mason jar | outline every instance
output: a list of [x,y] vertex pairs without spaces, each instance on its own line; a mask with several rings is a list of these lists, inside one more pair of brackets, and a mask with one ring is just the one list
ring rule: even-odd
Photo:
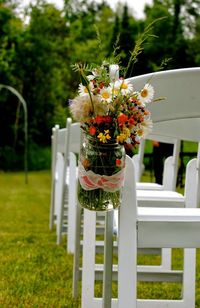
[[96,211],[106,211],[118,208],[120,206],[121,200],[122,190],[124,182],[125,158],[125,151],[124,146],[117,143],[101,143],[95,138],[93,138],[83,133],[80,152],[78,171],[78,200],[81,207]]

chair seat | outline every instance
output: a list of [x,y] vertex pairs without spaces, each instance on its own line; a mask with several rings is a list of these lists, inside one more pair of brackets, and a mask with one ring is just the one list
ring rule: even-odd
[[[198,220],[200,216],[200,209],[195,209],[187,208],[183,208],[184,206],[184,200],[182,195],[178,193],[175,193],[176,194],[171,194],[171,197],[176,195],[177,194],[177,200],[175,203],[176,205],[172,212],[172,206],[169,202],[171,206],[165,207],[154,206],[155,207],[151,206],[147,207],[147,205],[151,204],[151,202],[144,202],[145,206],[143,208],[142,206],[138,207],[138,222],[146,222],[150,221],[154,223],[154,222],[159,221],[171,222],[172,221],[177,221],[175,217],[178,217],[180,223],[182,221],[186,222],[188,218],[190,223],[193,221],[198,221]],[[114,210],[113,227],[113,233],[118,236],[118,210]],[[154,201],[155,205],[159,205],[159,201]],[[177,207],[177,202],[179,203],[179,207]],[[166,206],[167,202],[167,201],[164,200]],[[139,206],[140,205],[140,201],[138,201]],[[179,196],[181,200],[178,200]],[[162,201],[162,206],[163,206],[163,199]],[[142,200],[141,203],[142,205]],[[153,205],[153,200],[152,203]],[[195,210],[197,211],[192,211]]]
[[144,207],[142,208],[138,208],[138,221],[152,221],[154,222],[158,221],[169,222],[199,222],[200,220],[200,209],[198,208],[174,208],[173,210],[169,208],[152,208]]
[[[173,210],[169,208],[158,208],[138,207],[138,217],[137,221],[138,237],[138,248],[161,248],[165,247],[186,248],[200,247],[200,237],[198,231],[200,227],[200,208],[173,208]],[[114,212],[114,231],[117,236],[118,234],[118,212],[116,209]]]
[[162,190],[164,189],[163,185],[155,183],[147,182],[137,182],[136,185],[136,189],[139,190]]
[[167,207],[171,208],[178,207],[185,207],[185,197],[181,194],[177,192],[171,191],[157,190],[159,191],[153,190],[137,190],[137,194],[138,206],[141,207]]
[[147,248],[153,247],[158,248],[158,247],[187,248],[200,247],[200,238],[199,234],[200,224],[200,209],[196,208],[178,208],[174,209],[164,208],[138,208],[138,218],[137,222],[138,234],[138,247]]

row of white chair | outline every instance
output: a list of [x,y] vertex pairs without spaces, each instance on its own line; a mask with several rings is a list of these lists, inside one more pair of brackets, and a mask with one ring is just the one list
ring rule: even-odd
[[[79,150],[80,138],[80,126],[79,129],[79,134],[78,141],[76,144],[77,148],[76,149],[70,146],[70,139],[73,144],[75,136],[71,129],[74,124],[71,125],[70,119],[68,119],[67,124],[67,130],[65,130],[65,140],[60,142],[65,145],[64,151],[60,150],[54,150],[58,153],[55,155],[63,157],[63,162],[59,165],[62,165],[59,172],[53,172],[52,191],[53,200],[55,200],[55,202],[52,201],[50,220],[51,223],[50,226],[52,229],[52,219],[54,211],[53,208],[56,208],[56,203],[59,203],[61,208],[55,213],[57,217],[57,225],[59,222],[59,229],[57,226],[58,241],[56,242],[60,243],[61,237],[61,230],[63,219],[64,198],[65,194],[63,192],[66,185],[66,173],[67,167],[71,164],[70,168],[72,171],[69,176],[70,178],[69,182],[69,187],[68,204],[73,205],[72,209],[69,205],[68,210],[70,213],[70,207],[72,212],[72,216],[68,216],[68,251],[75,252],[75,259],[77,263],[77,254],[79,257],[80,245],[80,221],[81,213],[80,209],[76,212],[77,207],[76,200],[76,158],[71,152],[76,152]],[[184,206],[193,207],[196,203],[192,199],[194,195],[191,194],[191,198],[188,196],[188,191],[192,192],[190,185],[188,190],[184,197],[174,192],[166,192],[163,188],[165,187],[158,187],[163,192],[153,191],[137,191],[137,200],[139,208],[142,206],[150,206],[155,205],[159,207],[164,206],[171,206],[175,207],[180,206]],[[93,213],[89,213],[85,212],[88,214],[84,214],[84,239],[83,250],[88,252],[90,250],[90,257],[85,252],[86,256],[85,257],[83,253],[83,277],[84,277],[84,271],[88,272],[89,261],[85,265],[84,260],[92,260],[92,251],[87,245],[87,238],[89,239],[90,245],[89,247],[94,244],[96,247],[96,242],[91,241],[91,236],[95,237],[96,229],[96,221],[92,224],[92,219],[96,219],[96,215]],[[186,268],[184,268],[184,277],[188,277],[184,279],[184,296],[186,293],[186,289],[188,294],[190,294],[190,307],[194,307],[194,295],[195,251],[193,250],[189,253],[185,252],[185,264],[188,264],[190,267],[190,273],[187,273]],[[175,142],[174,153],[173,157],[169,159],[170,163],[169,162],[167,170],[168,172],[171,165],[172,171],[167,173],[171,175],[174,174],[176,180],[173,180],[171,176],[171,181],[169,181],[169,185],[173,186],[176,181],[177,167],[177,163],[178,157],[177,153],[180,142],[180,137],[175,134],[171,133],[170,137],[166,135],[166,129],[164,134],[160,133],[160,129],[156,135],[156,129],[152,136],[153,139],[158,139],[163,141],[164,138]],[[88,296],[88,294],[84,291],[88,284],[87,279],[83,278],[82,284],[82,307],[97,307],[95,306],[90,306],[94,304],[92,301],[92,304],[86,301],[84,305],[85,299],[83,298],[87,297],[91,299],[93,295]],[[76,263],[75,270],[76,275],[74,281],[76,287],[79,271],[79,267]],[[113,225],[108,218],[107,224],[108,223],[111,234],[109,235],[111,239],[113,235]],[[62,192],[60,192],[58,188],[54,189],[57,182],[60,177],[61,188]],[[168,255],[168,259],[167,263],[169,267],[164,270],[170,270],[171,264],[171,260],[169,252]],[[105,298],[108,298],[105,302],[104,307],[108,307],[109,298],[106,294],[109,294],[109,292],[105,292]],[[111,283],[109,279],[107,279],[107,284],[105,277],[104,280],[105,290],[108,290],[107,285]],[[110,259],[112,255],[109,250],[105,254],[105,260],[106,258]],[[75,214],[79,218],[79,222],[75,227]],[[92,226],[95,227],[95,232],[88,234],[89,231]],[[73,236],[70,235],[70,230],[69,225],[73,223],[73,227],[71,228]],[[150,267],[150,270],[155,273],[158,269]],[[57,170],[55,166],[59,162],[55,163],[54,161],[52,169]],[[94,260],[90,262],[90,271],[93,264]],[[109,266],[105,266],[106,270],[104,272],[106,273]],[[140,268],[140,272],[143,271],[144,273],[144,268]],[[184,134],[180,135],[183,139],[185,138]],[[128,159],[127,161],[127,165],[131,165]],[[92,287],[92,283],[90,280],[90,290]],[[136,188],[141,184],[137,183]],[[62,201],[59,200],[60,196],[61,196]],[[130,166],[130,170],[134,168]],[[183,305],[179,307],[187,307]],[[88,222],[87,217],[90,217]],[[54,132],[55,134],[56,129],[55,127]],[[54,149],[55,145],[51,147]],[[110,214],[105,215],[109,217]],[[71,242],[71,246],[69,246],[70,241]],[[160,209],[156,211],[160,212]],[[91,219],[91,215],[94,217]],[[161,248],[165,246],[159,246]],[[124,305],[119,307],[125,307]],[[62,155],[59,154],[61,151]],[[60,173],[61,176],[57,175]],[[72,241],[69,240],[71,237]],[[54,145],[54,138],[53,143]],[[58,132],[59,135],[59,129]]]
[[[74,175],[76,172],[76,156],[72,153],[70,153],[70,155],[71,159],[69,160],[71,165],[70,169],[71,171],[71,180],[70,178],[70,174],[66,173],[69,176],[66,178],[69,178],[69,191],[70,189],[71,193],[73,188],[73,193],[69,194],[70,197],[75,199],[73,201],[69,201],[69,203],[74,204],[76,203],[76,198],[75,200],[76,193],[75,195],[76,178]],[[76,232],[74,233],[74,226],[68,229],[70,229],[74,235],[72,237],[69,233],[68,235],[70,235],[68,239],[68,242],[71,238],[71,247],[69,243],[70,250],[74,252],[75,250],[75,258],[77,258],[78,254],[78,248],[80,251],[80,239],[78,235],[78,245],[76,248],[72,248],[74,244],[74,240],[75,236],[77,233]],[[166,254],[166,258],[165,262],[163,262],[164,265],[168,264],[168,270],[170,267],[170,261],[171,257],[170,254]],[[74,290],[76,290],[77,286],[78,279],[77,272],[75,272],[74,275]],[[74,224],[74,218],[73,218],[69,220],[69,225],[70,223],[70,222]],[[73,127],[77,127],[72,125],[72,131],[70,127],[70,129],[72,133],[74,132],[73,129]],[[70,124],[70,121],[68,118],[68,128]],[[148,271],[148,267],[145,267],[145,271]],[[157,269],[161,270],[161,266],[157,268]],[[61,133],[62,136],[63,130],[62,129]],[[155,266],[154,268],[154,272],[156,270]],[[73,294],[76,294],[77,291],[73,291],[76,292]],[[60,195],[62,195],[60,192],[59,190]],[[63,165],[62,163],[62,167],[63,169]],[[58,197],[59,203],[60,201]],[[151,267],[150,267],[151,269],[153,268]],[[58,159],[60,156],[59,154],[59,156]],[[63,170],[62,168],[61,171]],[[141,272],[141,267],[140,270]],[[73,183],[74,181],[74,185]]]

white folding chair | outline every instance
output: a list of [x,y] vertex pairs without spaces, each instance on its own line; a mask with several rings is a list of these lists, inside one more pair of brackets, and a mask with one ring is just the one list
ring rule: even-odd
[[[180,152],[180,144],[181,144],[180,140],[166,136],[158,136],[154,134],[149,134],[145,139],[141,140],[139,147],[138,153],[133,156],[132,158],[134,162],[135,166],[136,174],[136,188],[140,190],[146,189],[149,190],[168,190],[175,191],[176,189],[177,178],[178,172],[178,168]],[[161,184],[149,182],[141,182],[141,177],[143,172],[144,166],[144,152],[145,144],[146,140],[156,140],[160,142],[162,142],[173,145],[173,151],[172,155],[166,158],[164,162],[163,179],[163,183]]]
[[[72,152],[78,154],[80,149],[80,138],[81,136],[80,123],[72,123],[72,122],[71,118],[68,118],[65,133],[65,145],[64,162],[62,182],[62,200],[59,207],[59,212],[57,224],[57,244],[61,243],[62,236],[62,232],[64,223],[65,210],[67,209],[68,213],[67,224],[67,230],[65,234],[67,233],[68,237],[69,240],[73,229],[73,221],[71,218],[71,214],[69,202],[71,202],[71,198],[69,195],[69,184],[72,188],[72,183],[71,185],[69,181],[70,175],[70,171],[69,167],[70,161],[70,152]],[[74,174],[73,175],[71,171],[71,178],[72,176],[76,177],[76,173]],[[70,252],[70,249],[68,245],[68,252]],[[69,245],[71,243],[70,239],[69,241]],[[71,187],[70,190],[72,189]]]
[[[200,247],[200,240],[198,235],[200,228],[200,210],[198,209],[187,208],[183,209],[177,208],[172,210],[168,208],[154,209],[156,208],[137,208],[137,204],[136,202],[135,213],[134,226],[135,227],[134,234],[135,242],[131,241],[131,249],[126,253],[132,253],[130,252],[138,247],[181,247],[185,248]],[[195,254],[193,249],[184,249],[184,265],[183,288],[183,297],[179,300],[138,300],[128,293],[132,287],[132,281],[127,283],[127,278],[125,281],[125,272],[130,274],[130,269],[133,259],[129,259],[124,260],[124,251],[125,247],[129,249],[125,240],[124,237],[127,231],[129,232],[131,228],[130,223],[131,222],[126,220],[130,214],[126,203],[127,208],[121,208],[120,227],[122,231],[121,238],[119,234],[119,266],[118,270],[119,288],[118,299],[119,297],[119,307],[124,307],[124,303],[128,307],[185,307],[195,307]],[[187,183],[186,190],[193,190],[194,203],[193,206],[197,204],[199,169],[198,159],[194,159],[188,164],[187,173]],[[136,276],[136,266],[133,270],[133,275],[131,279]],[[123,286],[126,280],[126,287]],[[136,285],[136,280],[134,280],[134,284]],[[127,212],[123,214],[123,210]]]
[[[102,307],[102,302],[104,307],[114,307],[181,307],[183,308],[194,307],[195,271],[195,250],[186,249],[184,255],[183,299],[179,300],[137,300],[136,294],[137,270],[137,248],[190,247],[200,247],[200,241],[197,230],[200,230],[200,209],[175,208],[177,209],[164,208],[138,207],[138,203],[136,196],[136,185],[133,180],[134,166],[131,159],[127,157],[127,164],[126,168],[127,172],[122,205],[120,209],[119,234],[118,273],[118,299],[111,299],[111,288],[112,258],[111,260],[112,250],[109,240],[112,239],[112,214],[107,212],[108,222],[106,228],[106,237],[109,241],[105,243],[104,259],[106,263],[104,270],[104,291],[103,298],[94,298],[95,262],[95,240],[96,214],[86,210],[84,212],[84,233],[83,256],[82,295],[82,307]],[[173,99],[169,102],[168,107],[163,114],[161,109],[158,114],[156,107],[160,104],[153,105],[151,110],[154,123],[154,131],[161,136],[166,135],[180,139],[189,140],[200,142],[200,136],[199,132],[200,124],[200,107],[198,104],[198,96],[194,94],[200,79],[200,69],[187,69],[159,73],[154,75],[156,81],[160,80],[164,91],[164,85],[169,90],[168,83],[172,82],[173,87],[184,88],[183,84],[183,80],[190,82],[192,92],[185,88],[184,95],[181,92],[182,100],[178,99],[176,109],[184,110],[180,115],[173,112],[174,108]],[[191,196],[191,201],[188,207],[195,207],[198,201],[199,191],[199,155],[198,158],[193,160],[188,164],[185,191],[185,198],[190,192]],[[151,77],[147,75],[147,80]],[[154,77],[151,82],[153,83]],[[189,105],[186,104],[190,101]]]
[[[161,200],[162,202],[162,206],[170,207],[171,203],[174,206],[187,207],[188,199],[187,202],[180,196],[176,193],[173,192],[176,188],[180,147],[180,139],[165,135],[157,134],[153,128],[153,132],[147,136],[147,139],[170,143],[174,143],[173,155],[169,157],[165,160],[163,176],[163,184],[159,185],[155,183],[146,183],[136,182],[136,187],[138,190],[138,206],[159,206]],[[133,81],[135,87],[142,87],[145,82],[151,81],[156,90],[156,94],[159,98],[165,96],[165,100],[155,104],[155,109],[153,104],[149,108],[153,107],[156,111],[157,117],[163,117],[164,109],[167,111],[171,106],[172,110],[175,103],[180,104],[183,100],[188,101],[192,95],[193,96],[193,100],[198,101],[198,96],[193,87],[185,88],[184,91],[180,92],[184,83],[187,85],[188,79],[197,80],[195,75],[198,74],[199,68],[193,68],[189,69],[176,70],[144,75],[132,78],[131,81]],[[161,264],[164,269],[171,269],[171,253],[170,249],[162,249],[162,253]],[[144,141],[142,141],[142,145],[137,158],[136,177],[137,181],[141,172],[142,159],[144,155]],[[169,203],[163,203],[164,200],[168,200],[171,198]],[[177,200],[177,204],[171,202]],[[162,189],[162,193],[158,191]],[[181,73],[181,78],[178,77]],[[147,191],[141,191],[146,189]],[[156,190],[154,191],[149,191],[150,190]]]
[[[176,109],[177,105],[181,105],[182,109],[187,107],[182,106],[182,102],[187,102],[192,100],[195,106],[198,104],[198,94],[194,85],[199,82],[197,77],[199,73],[199,68],[192,68],[190,69],[184,69],[158,73],[154,74],[152,81],[156,89],[157,96],[161,95],[161,91],[167,99],[165,101],[161,102],[160,106],[156,104],[151,104],[150,109],[154,117],[154,123],[156,122],[156,115],[160,121],[167,117],[173,118],[174,114],[174,102],[176,102]],[[163,268],[169,269],[171,265],[171,254],[169,249],[162,249],[162,262]],[[145,198],[149,199],[159,195],[159,192],[151,194],[140,192],[141,193],[140,197],[145,201]],[[158,140],[157,131],[162,141],[162,137],[171,139],[174,137],[160,134],[159,128],[156,132],[154,124],[153,135],[154,134]],[[169,172],[171,179],[172,188],[175,187],[176,178],[174,175],[173,167]],[[143,82],[144,82],[143,76],[133,78],[134,82],[137,86]],[[138,204],[141,206],[149,206],[153,205],[148,202],[147,203],[143,202]],[[188,80],[194,81],[193,85],[188,87]],[[188,197],[186,207],[191,205]],[[145,76],[146,80],[150,79],[150,74]],[[178,163],[174,161],[177,169]],[[174,193],[171,193],[172,198]],[[184,91],[182,88],[185,86]],[[162,111],[163,109],[163,113],[159,113]],[[177,109],[176,111],[176,117],[177,115]],[[161,109],[161,104],[163,108]],[[166,193],[161,193],[162,195]],[[185,130],[185,126],[183,129]],[[155,207],[156,203],[154,203]]]
[[58,225],[60,222],[60,209],[62,202],[63,195],[62,197],[63,190],[64,168],[65,157],[66,147],[66,138],[67,140],[66,132],[67,132],[66,128],[61,128],[57,125],[53,128],[52,143],[52,153],[53,151],[52,160],[52,171],[53,169],[52,176],[52,183],[51,198],[50,219],[49,218],[51,227],[52,227],[54,223],[56,226],[56,230],[58,230]]
[[[146,206],[150,207],[154,206],[177,207],[185,207],[189,206],[189,200],[182,195],[170,190],[175,188],[177,170],[178,168],[178,156],[180,145],[180,140],[171,136],[161,135],[153,129],[153,131],[149,137],[149,138],[174,142],[175,146],[174,147],[173,157],[168,158],[165,164],[169,175],[167,176],[171,180],[164,180],[164,186],[169,190],[151,191],[147,190],[145,191],[137,190],[138,206]],[[176,74],[182,73],[182,70],[173,70],[173,71],[156,74],[149,74],[132,78],[131,80],[136,88],[142,88],[146,82],[149,82],[149,79],[153,79],[151,81],[155,87],[158,96],[164,96],[167,98],[165,101],[155,104],[155,106],[169,106],[173,109],[176,100],[180,105],[184,96],[185,101],[189,100],[191,95],[195,95],[194,87],[184,89],[186,93],[182,94],[179,89],[182,87]],[[145,267],[145,270],[155,271],[156,270],[170,270],[171,266],[171,249],[162,249],[161,264],[162,265]],[[79,267],[79,257],[76,249],[74,257],[74,294],[77,294],[76,289]],[[187,83],[191,75],[193,76],[193,71],[200,72],[195,69],[184,70],[186,76],[180,79]],[[80,221],[78,220],[78,225],[76,233],[76,242],[75,246],[78,247],[80,240],[80,229],[79,231]],[[143,143],[139,150],[143,152],[144,148]],[[162,109],[159,109],[160,116],[163,116]],[[155,253],[155,251],[150,248],[150,254]],[[196,79],[195,74],[193,80],[191,80],[191,85]],[[194,97],[198,99],[198,92]],[[76,219],[80,219],[80,214],[77,213],[78,218]],[[177,81],[178,87],[175,86]],[[169,96],[167,95],[169,90]],[[143,154],[140,155],[142,158]]]
[[[156,129],[155,123],[158,121],[162,121],[163,131],[166,128],[164,124],[167,120],[176,118],[187,117],[186,110],[191,105],[187,103],[192,102],[194,110],[198,110],[199,99],[198,95],[199,73],[200,68],[190,68],[186,69],[182,69],[149,74],[138,76],[131,79],[136,87],[142,87],[144,81],[148,82],[150,80],[155,88],[157,97],[165,97],[164,101],[157,104],[157,103],[150,105],[150,110],[152,114],[154,123],[153,134],[156,138],[163,138],[174,139],[173,135],[162,134],[158,128]],[[176,179],[174,175],[178,171],[169,171],[172,180],[171,182],[172,188],[175,187]],[[167,132],[174,129],[173,125],[171,128],[167,128]],[[187,127],[182,127],[184,133]],[[177,161],[175,159],[174,161],[177,169]],[[147,194],[145,198],[148,198]],[[178,144],[178,149],[180,146]],[[195,111],[192,112],[195,114]],[[195,130],[195,127],[192,128]]]
[[[180,150],[180,144],[181,144],[180,140],[166,136],[158,136],[152,133],[142,140],[139,146],[138,154],[133,155],[132,160],[134,161],[136,177],[136,190],[156,190],[161,191],[159,190],[175,191],[176,187],[178,171],[178,167]],[[143,164],[144,156],[145,144],[146,140],[155,140],[173,145],[173,151],[172,156],[167,157],[164,162],[163,179],[163,183],[161,184],[149,182],[140,182],[144,167],[144,162]],[[157,268],[159,271],[161,268],[166,269],[171,269],[171,249],[162,249],[161,254],[161,265],[158,267],[153,267],[154,271]],[[145,192],[140,192],[141,199],[145,202],[146,198],[150,198],[150,193],[146,196]],[[148,251],[149,254],[156,253],[157,249],[153,251],[152,249]],[[159,193],[153,193],[153,196],[159,197]],[[148,206],[152,206],[151,205],[148,201]],[[181,203],[183,204],[182,200],[180,199]],[[177,193],[175,197],[177,199]],[[151,268],[149,266],[149,271]],[[145,206],[145,204],[142,205]]]
[[56,216],[56,222],[57,244],[61,244],[62,235],[63,233],[67,234],[72,230],[74,230],[73,219],[70,219],[71,211],[68,211],[69,195],[69,165],[70,151],[73,151],[75,153],[79,153],[80,145],[80,123],[72,123],[71,118],[67,118],[66,124],[66,128],[59,129],[58,125],[53,130],[52,155],[53,159],[52,168],[53,172],[52,177],[52,188],[50,216],[50,225],[51,227]]

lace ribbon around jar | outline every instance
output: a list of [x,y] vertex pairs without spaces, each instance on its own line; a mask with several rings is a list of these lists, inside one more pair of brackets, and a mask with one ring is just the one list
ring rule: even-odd
[[79,169],[78,167],[79,173],[78,175],[80,183],[83,189],[89,191],[89,190],[102,189],[105,191],[110,192],[114,192],[119,190],[119,189],[123,187],[124,181],[124,176],[125,168],[121,169],[121,170],[113,175],[109,175],[111,176],[97,174],[90,170],[88,171],[87,172],[79,160]]

